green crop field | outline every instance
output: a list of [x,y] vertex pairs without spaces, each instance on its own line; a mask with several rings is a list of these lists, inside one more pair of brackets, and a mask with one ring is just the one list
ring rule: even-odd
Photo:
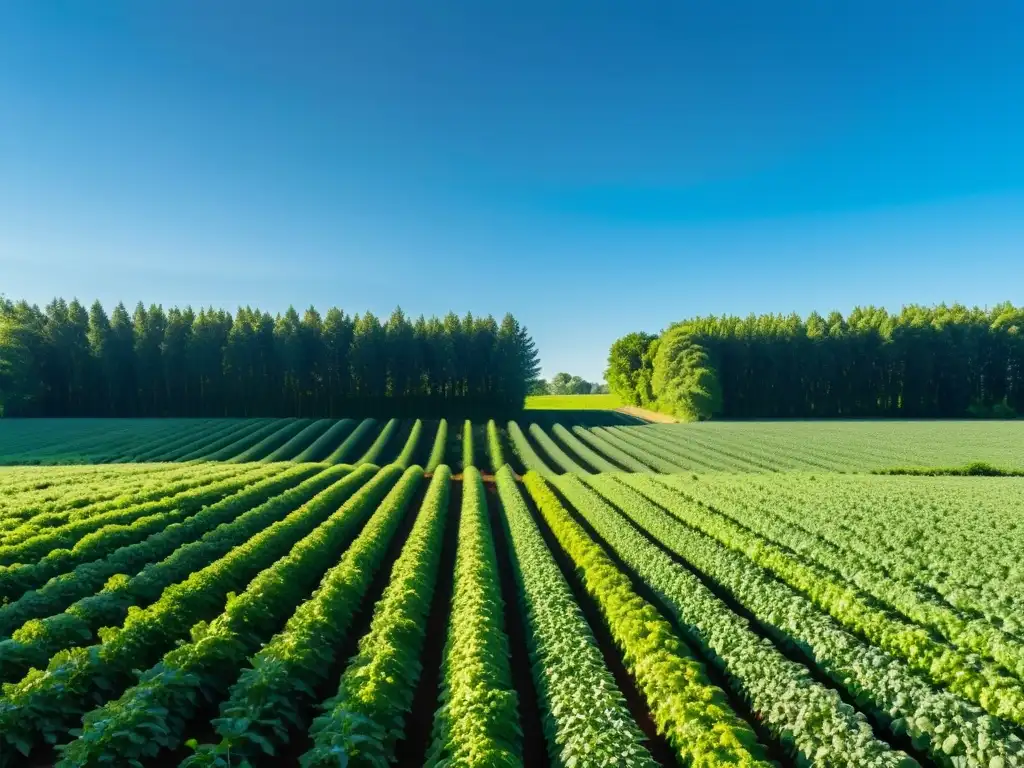
[[1014,474],[1024,468],[1024,422],[724,422],[649,425],[613,411],[575,411],[566,397],[547,409],[527,412],[517,421],[398,419],[0,419],[0,765],[117,766],[544,766],[1024,766],[1024,476],[906,476],[959,471]]
[[622,405],[621,400],[614,394],[589,394],[587,395],[538,395],[528,396],[526,400],[526,409],[531,410],[614,410]]

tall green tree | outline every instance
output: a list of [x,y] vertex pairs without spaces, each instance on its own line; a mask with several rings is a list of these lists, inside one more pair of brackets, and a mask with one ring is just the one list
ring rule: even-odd
[[43,336],[42,318],[35,309],[24,302],[13,303],[0,297],[0,416],[25,416],[42,415],[43,391],[39,354],[42,350]]
[[343,404],[351,394],[350,353],[353,336],[353,321],[339,308],[331,308],[325,316],[323,331],[324,361],[327,393],[327,400],[325,414],[334,418],[343,414]]
[[467,315],[411,319],[398,307],[384,323],[370,312],[352,317],[333,307],[324,317],[312,306],[299,315],[293,307],[278,316],[245,305],[233,314],[211,307],[194,310],[137,303],[131,316],[121,303],[109,315],[98,301],[87,311],[77,300],[69,303],[57,298],[41,310],[24,302],[2,301],[3,345],[0,349],[0,401],[6,416],[235,416],[456,415],[497,415],[518,410],[539,369],[535,345],[526,330],[509,314],[500,325],[491,317]]
[[189,357],[191,344],[192,328],[195,316],[190,306],[182,310],[175,307],[168,310],[164,336],[160,344],[164,394],[168,414],[183,415],[195,415],[198,411],[189,374]]
[[140,413],[162,416],[168,412],[168,404],[166,400],[166,388],[164,384],[165,371],[163,365],[163,344],[167,327],[167,317],[162,307],[158,305],[151,305],[148,310],[139,301],[133,316],[133,327],[137,398],[136,402]]
[[121,417],[132,417],[137,415],[136,361],[133,323],[123,303],[119,303],[110,316],[110,333],[108,341],[110,369],[109,373],[112,396],[111,407],[114,415]]
[[654,398],[650,388],[650,381],[653,370],[653,356],[649,354],[651,346],[657,339],[657,335],[641,332],[633,332],[615,341],[610,349],[605,377],[611,392],[617,395],[624,403],[635,406],[647,405]]

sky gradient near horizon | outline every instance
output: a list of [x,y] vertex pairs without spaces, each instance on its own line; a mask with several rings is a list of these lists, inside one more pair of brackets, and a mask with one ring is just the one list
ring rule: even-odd
[[0,5],[0,294],[43,304],[55,295],[89,301],[259,307],[276,313],[291,304],[387,314],[398,304],[410,314],[514,312],[535,335],[547,377],[559,370],[600,379],[610,341],[633,329],[653,331],[692,314],[843,310],[870,303],[896,310],[905,303],[1024,301],[1024,2],[1004,0],[984,2],[713,2],[630,4],[619,2],[307,2],[36,2],[14,0]]

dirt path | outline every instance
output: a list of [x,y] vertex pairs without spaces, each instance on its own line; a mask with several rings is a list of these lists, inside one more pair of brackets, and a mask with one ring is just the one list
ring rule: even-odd
[[651,423],[678,423],[678,420],[673,417],[668,415],[634,406],[623,406],[617,409],[617,411]]

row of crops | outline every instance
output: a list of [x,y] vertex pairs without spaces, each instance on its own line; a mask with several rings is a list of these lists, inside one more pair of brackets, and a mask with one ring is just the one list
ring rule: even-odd
[[518,474],[531,469],[547,475],[617,472],[686,473],[690,472],[869,471],[955,467],[980,460],[1010,471],[1022,469],[1021,450],[1024,446],[1024,422],[869,422],[657,424],[639,426],[604,418],[589,426],[572,421],[566,412],[527,412],[527,418],[512,422],[378,419],[54,420],[0,420],[0,464],[49,464],[153,462],[319,462],[333,464],[419,464],[431,471],[443,462],[458,472],[469,465],[492,473],[508,462]]
[[82,765],[406,765],[691,765],[1012,766],[1024,764],[1024,570],[1020,565],[1024,482],[1018,478],[953,478],[791,474],[515,474],[506,466],[492,480],[469,465],[459,479],[442,463],[429,476],[418,465],[200,464],[3,467],[0,523],[0,765]]
[[[659,766],[1024,766],[1024,479],[806,473],[527,472],[522,478],[507,465],[485,476],[466,459],[459,474],[441,462],[428,474],[416,463],[215,462],[0,467],[0,765],[117,766]],[[497,455],[524,439],[536,451],[582,458],[557,432],[482,425],[483,455]],[[460,447],[477,442],[472,423]]]

